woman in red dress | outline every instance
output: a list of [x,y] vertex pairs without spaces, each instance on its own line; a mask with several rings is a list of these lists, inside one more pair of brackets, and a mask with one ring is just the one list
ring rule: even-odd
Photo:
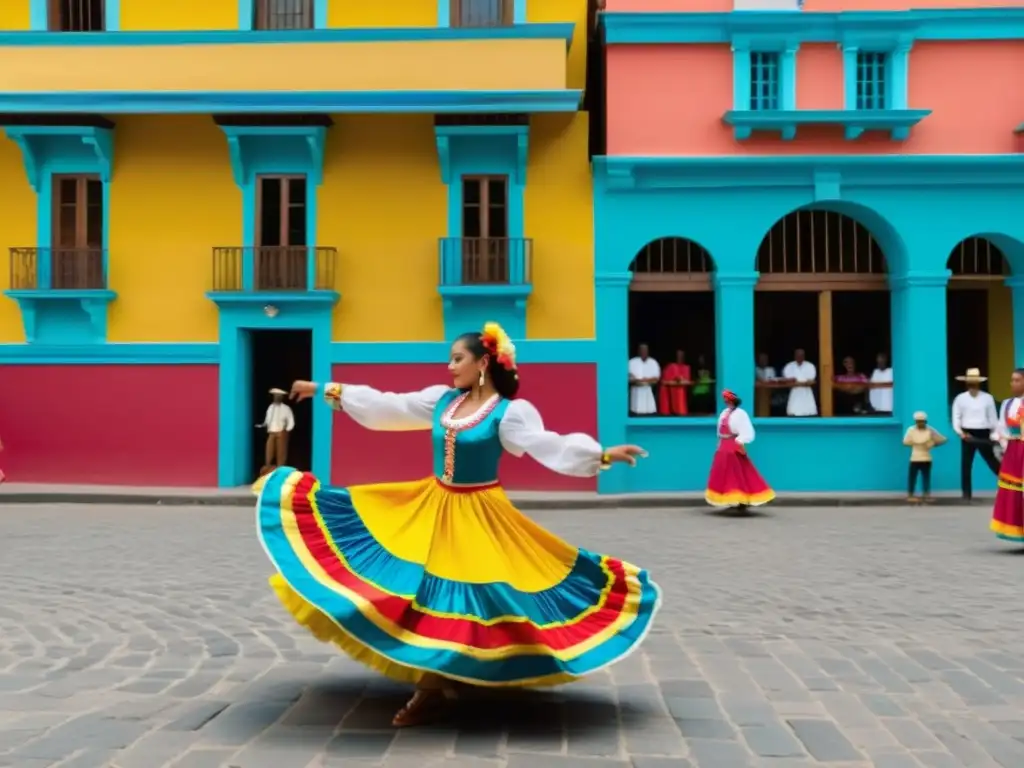
[[755,468],[746,451],[746,446],[754,440],[755,432],[749,416],[740,406],[742,401],[731,391],[725,390],[722,395],[726,405],[719,418],[717,430],[719,441],[710,472],[705,497],[709,504],[716,507],[733,507],[744,509],[749,506],[758,506],[775,499],[775,494]]
[[1011,376],[1011,388],[1013,396],[1004,402],[1000,408],[998,434],[1005,451],[1002,460],[998,477],[998,487],[991,525],[991,529],[999,538],[1024,545],[1024,466],[1024,442],[1022,438],[1022,420],[1024,416],[1024,369],[1016,369]]
[[687,390],[686,385],[691,383],[691,368],[685,361],[685,351],[677,349],[675,361],[664,368],[659,390],[659,413],[664,416],[679,416],[688,415]]

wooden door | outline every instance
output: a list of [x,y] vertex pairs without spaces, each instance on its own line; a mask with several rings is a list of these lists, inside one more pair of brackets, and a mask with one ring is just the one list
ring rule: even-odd
[[105,287],[103,260],[103,218],[103,185],[97,175],[55,175],[52,181],[55,212],[52,219],[51,260],[51,287],[61,289],[100,289]]
[[258,195],[255,260],[255,277],[257,290],[305,290],[307,286],[308,239],[307,224],[307,181],[305,176],[266,175],[258,177]]
[[464,177],[462,183],[463,282],[468,284],[491,283],[508,283],[510,277],[509,264],[508,211],[508,178],[503,176],[483,176],[479,177]]

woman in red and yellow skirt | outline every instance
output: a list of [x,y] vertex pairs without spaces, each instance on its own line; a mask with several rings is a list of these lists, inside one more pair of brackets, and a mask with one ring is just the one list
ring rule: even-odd
[[742,509],[767,503],[775,498],[775,494],[755,468],[747,453],[745,446],[754,441],[755,432],[749,416],[740,406],[742,401],[732,391],[724,390],[723,395],[726,407],[720,415],[717,428],[719,443],[712,464],[705,496],[707,502],[714,507],[734,507]]
[[999,423],[999,437],[1005,448],[998,478],[998,487],[991,525],[991,529],[999,538],[1016,543],[1024,543],[1024,478],[1024,442],[1022,438],[1021,423],[1024,413],[1024,369],[1016,369],[1011,376],[1011,389],[1014,395],[1001,405]]
[[547,429],[536,407],[520,397],[514,345],[499,325],[488,323],[482,332],[465,333],[452,344],[448,368],[452,382],[406,393],[381,392],[368,386],[298,381],[291,388],[295,400],[322,394],[327,404],[366,428],[382,431],[424,431],[432,436],[434,467],[433,475],[413,481],[331,488],[309,473],[282,466],[258,482],[257,531],[276,572],[270,584],[285,608],[318,638],[390,678],[413,685],[416,693],[394,717],[394,726],[418,725],[433,717],[460,685],[515,688],[561,685],[594,673],[633,653],[645,637],[661,604],[661,591],[642,567],[572,545],[534,523],[515,508],[499,484],[498,467],[504,454],[527,455],[553,471],[576,477],[592,477],[616,463],[634,465],[644,451],[632,445],[604,447],[583,433],[559,434]]

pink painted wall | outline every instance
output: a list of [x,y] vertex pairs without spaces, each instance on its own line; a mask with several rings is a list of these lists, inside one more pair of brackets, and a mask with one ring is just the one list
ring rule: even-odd
[[[343,415],[338,415],[334,421],[332,456],[332,484],[339,485],[415,479],[433,474],[430,432],[387,433],[364,430]],[[549,429],[560,432],[582,431],[596,436],[596,368],[590,364],[536,364],[521,366],[521,395],[532,402],[541,412]],[[333,373],[334,380],[363,383],[387,391],[411,391],[450,380],[442,364],[392,364],[388,365],[354,365],[336,366]],[[506,488],[524,490],[596,490],[595,480],[568,478],[549,471],[527,457],[519,459],[507,456],[502,460],[501,481]]]
[[[1024,70],[1024,42],[928,42],[916,44],[910,54],[909,107],[934,110],[912,132],[908,141],[897,144],[882,134],[869,134],[855,141],[843,141],[841,128],[802,128],[794,141],[785,142],[770,134],[737,143],[730,127],[722,123],[722,115],[733,106],[732,54],[727,45],[610,46],[607,50],[608,155],[909,154],[992,154],[1017,152],[1015,129],[1024,119],[1024,91],[1016,74]],[[803,45],[797,55],[797,109],[841,109],[843,105],[842,52],[834,45]]]
[[5,449],[0,455],[0,464],[10,482],[22,482],[156,486],[215,486],[217,481],[218,437],[218,368],[213,365],[84,365],[66,366],[0,365],[0,389],[5,395],[0,405],[0,433]]
[[[866,11],[871,10],[904,10],[917,8],[934,9],[941,8],[1020,7],[1024,6],[1024,0],[804,0],[804,12]],[[610,12],[725,12],[732,11],[734,7],[734,0],[606,0],[606,10]]]

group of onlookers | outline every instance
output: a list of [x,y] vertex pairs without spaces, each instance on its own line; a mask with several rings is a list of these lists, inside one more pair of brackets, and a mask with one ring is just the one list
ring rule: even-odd
[[[630,390],[629,410],[632,414],[640,416],[656,415],[669,416],[704,415],[716,413],[715,380],[703,354],[697,355],[695,367],[690,365],[683,350],[677,350],[675,359],[663,368],[649,354],[648,344],[639,344],[637,350],[637,355],[629,361],[628,370]],[[657,399],[654,393],[657,386]]]

